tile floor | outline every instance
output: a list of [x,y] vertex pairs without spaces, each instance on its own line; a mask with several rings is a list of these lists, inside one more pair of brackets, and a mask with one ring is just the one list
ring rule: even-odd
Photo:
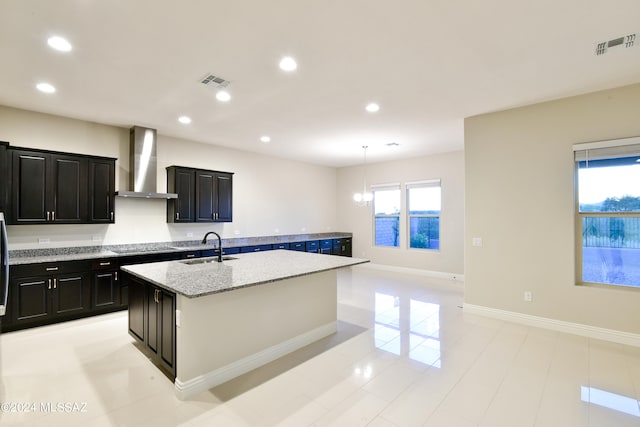
[[[462,310],[463,288],[456,282],[377,271],[361,267],[339,273],[339,333],[184,402],[174,398],[173,385],[139,352],[126,332],[127,325],[125,312],[2,335],[0,339],[1,402],[0,425],[5,426],[289,426],[511,426],[640,426],[640,349],[466,314]],[[19,409],[6,403],[25,404],[31,412],[6,412]],[[46,410],[49,404],[61,412]]]

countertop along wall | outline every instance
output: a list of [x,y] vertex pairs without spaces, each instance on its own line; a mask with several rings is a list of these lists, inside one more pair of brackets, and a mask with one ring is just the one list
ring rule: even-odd
[[[576,286],[574,270],[574,165],[572,145],[577,143],[640,136],[640,122],[638,114],[640,102],[640,84],[613,89],[465,119],[466,228],[465,281],[465,308],[473,306],[489,313],[517,317],[522,314],[549,320],[553,324],[558,321],[598,328],[640,335],[640,289],[605,286]],[[483,238],[483,247],[470,246],[472,237]],[[532,291],[533,302],[524,302],[524,291]]]
[[[117,197],[115,203],[116,223],[111,225],[32,225],[8,226],[11,250],[19,249],[193,240],[203,236],[206,231],[216,231],[226,238],[331,232],[336,231],[336,169],[292,161],[191,141],[164,136],[159,128],[157,156],[158,160],[158,192],[166,192],[166,166],[175,165],[234,172],[234,217],[232,223],[178,224],[166,224],[166,200],[134,199]],[[127,190],[129,169],[129,128],[104,125],[90,122],[0,106],[0,140],[9,141],[12,146],[26,147],[119,158],[116,164],[116,190]],[[50,239],[50,243],[39,245],[38,238]]]

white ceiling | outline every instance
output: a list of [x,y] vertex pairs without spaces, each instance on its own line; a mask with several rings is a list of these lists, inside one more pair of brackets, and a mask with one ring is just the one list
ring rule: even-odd
[[[1,0],[0,5],[0,104],[124,127],[138,125],[156,128],[161,134],[331,166],[343,166],[362,163],[362,145],[369,145],[368,158],[374,162],[463,149],[463,118],[473,115],[640,82],[640,47],[614,50],[600,57],[594,54],[595,43],[640,31],[640,1],[636,0],[256,0]],[[209,72],[231,81],[232,100],[225,105],[215,100],[215,90],[198,82]],[[52,35],[64,35],[74,46],[70,53],[51,50],[45,41]],[[299,63],[297,72],[287,74],[277,67],[283,55],[293,55]],[[51,82],[58,91],[47,96],[34,88],[41,81]],[[372,100],[382,105],[379,113],[368,114],[363,107]],[[181,114],[193,118],[188,126],[176,121]],[[273,139],[267,145],[258,139],[267,133]],[[393,148],[384,145],[393,141],[401,145]]]

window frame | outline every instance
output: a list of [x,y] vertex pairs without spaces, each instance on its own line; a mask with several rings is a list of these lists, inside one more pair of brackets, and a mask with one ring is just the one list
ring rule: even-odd
[[[402,187],[400,183],[392,183],[388,184],[371,185],[371,191],[373,194],[372,206],[373,222],[373,247],[399,249],[402,247],[401,219],[403,212]],[[398,227],[397,240],[397,246],[381,245],[377,245],[377,218],[397,218]],[[376,214],[375,204],[376,202],[376,192],[381,191],[390,191],[393,190],[397,190],[399,197],[399,212],[396,214]]]
[[639,287],[629,284],[607,283],[585,281],[583,277],[584,263],[583,254],[584,247],[583,230],[583,223],[586,218],[640,218],[640,211],[626,212],[606,212],[580,211],[579,186],[579,172],[581,163],[589,160],[588,156],[589,150],[599,150],[602,156],[591,161],[598,162],[603,162],[610,158],[613,165],[618,158],[631,151],[636,151],[633,146],[640,146],[640,137],[627,138],[583,143],[573,145],[574,159],[574,224],[575,282],[577,286],[591,286],[614,287],[618,289],[639,289]]
[[[406,226],[407,246],[407,250],[430,251],[438,252],[442,249],[440,242],[437,249],[413,247],[411,245],[411,218],[439,218],[438,227],[438,234],[440,237],[441,229],[440,221],[442,216],[442,184],[441,179],[432,179],[428,180],[409,182],[405,183]],[[411,189],[424,188],[432,188],[436,187],[440,189],[440,212],[437,214],[411,214],[410,205],[411,201],[410,192]],[[443,241],[439,238],[439,242]]]

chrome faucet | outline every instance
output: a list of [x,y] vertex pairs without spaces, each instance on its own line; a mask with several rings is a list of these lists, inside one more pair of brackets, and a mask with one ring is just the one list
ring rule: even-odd
[[206,244],[207,240],[207,237],[211,234],[215,234],[213,235],[217,236],[218,242],[218,257],[217,261],[222,263],[222,247],[221,238],[219,234],[213,231],[209,231],[211,232],[207,232],[202,240],[202,244]]

